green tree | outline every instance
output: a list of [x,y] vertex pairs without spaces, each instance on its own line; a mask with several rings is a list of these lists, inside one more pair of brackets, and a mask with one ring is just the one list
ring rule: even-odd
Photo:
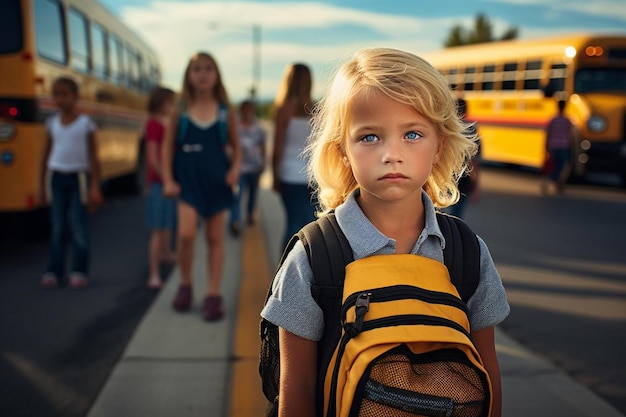
[[493,33],[492,24],[488,18],[483,14],[478,14],[475,19],[473,28],[465,29],[460,25],[456,25],[451,29],[449,34],[444,43],[444,47],[450,47],[473,44],[514,39],[518,37],[518,27],[509,27],[500,38],[494,37]]

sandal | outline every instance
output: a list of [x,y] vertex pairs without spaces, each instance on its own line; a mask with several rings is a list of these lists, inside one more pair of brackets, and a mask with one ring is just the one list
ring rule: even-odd
[[53,274],[49,273],[45,273],[42,277],[40,281],[40,285],[44,288],[57,288],[59,284],[57,277]]

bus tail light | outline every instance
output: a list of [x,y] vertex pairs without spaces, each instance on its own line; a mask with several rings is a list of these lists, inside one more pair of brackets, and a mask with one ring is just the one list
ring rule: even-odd
[[5,119],[24,122],[32,122],[36,121],[37,108],[35,100],[27,99],[5,98],[0,100],[0,119]]

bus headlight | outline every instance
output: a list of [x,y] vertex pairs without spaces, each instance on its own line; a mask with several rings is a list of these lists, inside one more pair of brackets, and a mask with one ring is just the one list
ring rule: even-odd
[[590,131],[595,133],[599,133],[605,130],[607,126],[606,120],[603,118],[599,116],[591,116],[587,121],[587,127]]
[[0,122],[0,141],[5,141],[11,139],[15,133],[15,127],[13,124]]

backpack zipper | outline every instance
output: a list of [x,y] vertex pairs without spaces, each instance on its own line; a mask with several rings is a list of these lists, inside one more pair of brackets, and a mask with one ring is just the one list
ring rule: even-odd
[[421,288],[408,285],[397,285],[395,286],[372,289],[354,293],[347,297],[342,306],[342,322],[345,322],[347,311],[353,306],[359,303],[359,298],[364,296],[364,294],[369,294],[368,302],[383,302],[400,300],[405,299],[415,299],[427,302],[433,304],[439,304],[451,306],[460,309],[468,316],[468,312],[466,304],[460,299],[451,294],[447,293],[428,290]]

